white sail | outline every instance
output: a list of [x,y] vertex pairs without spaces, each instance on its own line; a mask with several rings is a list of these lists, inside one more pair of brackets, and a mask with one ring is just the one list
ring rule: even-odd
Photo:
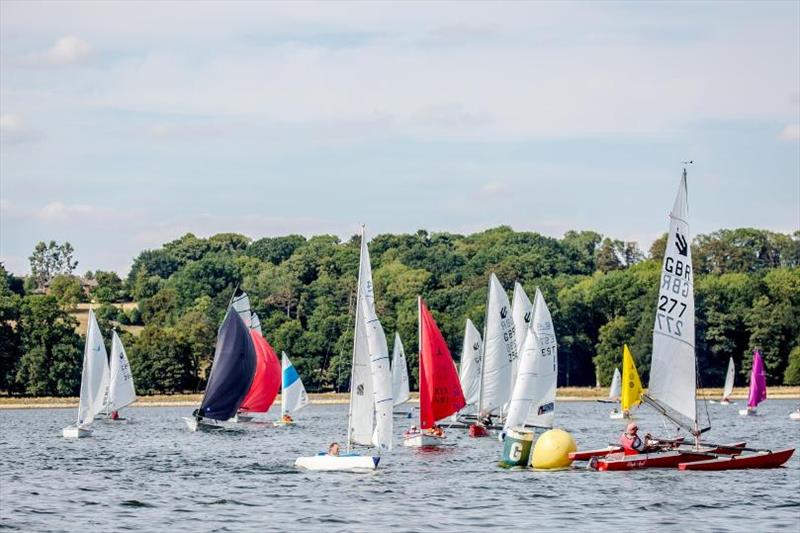
[[653,349],[648,393],[643,396],[644,400],[685,429],[697,432],[696,392],[695,327],[691,241],[688,222],[687,185],[686,171],[684,170],[670,216],[670,223],[661,275],[653,334]]
[[490,412],[501,407],[511,399],[512,376],[512,363],[517,356],[514,324],[508,298],[502,286],[496,276],[492,272],[489,282],[485,337],[484,339],[479,404],[480,413]]
[[522,286],[519,282],[515,282],[512,300],[512,315],[515,328],[516,350],[518,356],[512,361],[512,385],[517,377],[522,347],[527,330],[528,331],[533,312],[533,305]]
[[394,406],[397,406],[409,400],[410,395],[409,382],[406,359],[402,342],[398,333],[396,333],[393,347],[392,366],[392,394]]
[[308,403],[308,396],[299,375],[287,356],[285,352],[282,352],[282,378],[281,401],[281,416],[285,415],[289,413],[293,413],[305,407]]
[[518,378],[514,387],[504,430],[523,425],[527,422],[538,427],[552,427],[553,422],[557,379],[557,346],[554,328],[549,310],[540,291],[537,289],[535,295],[534,315],[524,343]]
[[482,341],[480,333],[469,318],[467,318],[461,355],[459,377],[462,389],[465,399],[467,405],[474,405],[478,403],[480,390],[480,380],[482,349]]
[[231,300],[231,305],[238,314],[248,328],[252,328],[252,321],[250,301],[247,293],[243,292]]
[[609,397],[610,400],[618,400],[621,395],[621,375],[619,369],[615,368],[610,388]]
[[[369,254],[364,233],[362,230],[361,243],[361,254],[359,270],[354,363],[354,373],[361,381],[355,383],[355,396],[351,388],[351,440],[359,444],[372,444],[382,450],[392,450],[392,381],[388,348],[383,329],[375,311],[373,286]],[[370,380],[370,394],[366,399],[359,395],[359,385],[366,393],[365,380]],[[368,431],[371,438],[364,439]],[[372,402],[367,407],[366,401]],[[365,376],[367,368],[370,373]]]
[[84,353],[78,416],[78,428],[84,428],[89,426],[96,415],[105,409],[107,400],[109,377],[109,368],[107,354],[99,327],[94,313],[91,308],[89,312],[87,334]]
[[108,401],[108,410],[118,410],[134,402],[136,397],[133,379],[127,356],[123,345],[116,331],[112,331],[112,345],[110,369],[110,379]]
[[262,328],[261,327],[261,323],[257,313],[253,312],[251,316],[250,329],[255,330],[261,335],[263,336]]
[[734,386],[735,368],[732,356],[729,360],[729,364],[727,370],[726,378],[724,386],[723,398],[727,398],[731,395]]

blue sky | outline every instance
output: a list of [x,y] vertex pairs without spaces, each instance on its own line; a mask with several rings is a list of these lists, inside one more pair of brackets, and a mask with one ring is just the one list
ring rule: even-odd
[[80,271],[111,268],[125,274],[135,254],[191,231],[202,236],[233,230],[254,238],[291,233],[352,235],[364,221],[369,232],[476,231],[501,224],[558,237],[569,229],[589,229],[646,246],[664,230],[683,159],[695,159],[689,180],[692,232],[703,233],[726,227],[756,227],[785,232],[800,230],[800,4],[796,2],[436,3],[288,3],[266,2],[136,3],[4,2],[0,9],[0,259],[13,272],[27,273],[27,257],[38,240],[70,240],[77,250]]

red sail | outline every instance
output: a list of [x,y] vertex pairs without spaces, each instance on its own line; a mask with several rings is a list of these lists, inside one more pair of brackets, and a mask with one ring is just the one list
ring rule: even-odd
[[255,375],[251,386],[240,408],[241,411],[254,412],[267,412],[274,401],[280,389],[281,379],[281,366],[273,347],[255,330],[250,330],[250,334],[256,349],[257,363]]
[[463,408],[466,404],[455,365],[445,341],[435,321],[420,297],[419,304],[420,336],[419,362],[420,366],[420,424],[422,429],[431,428],[435,422],[449,416]]

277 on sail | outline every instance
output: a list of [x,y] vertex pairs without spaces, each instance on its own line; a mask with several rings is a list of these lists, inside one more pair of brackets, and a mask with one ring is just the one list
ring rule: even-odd
[[[689,246],[686,238],[678,228],[673,232],[674,240],[668,250],[663,265],[662,278],[659,297],[658,310],[656,316],[656,327],[660,332],[679,337],[683,337],[684,325],[682,318],[689,307],[688,299],[692,292],[692,271]],[[678,225],[686,223],[679,219],[674,221]]]

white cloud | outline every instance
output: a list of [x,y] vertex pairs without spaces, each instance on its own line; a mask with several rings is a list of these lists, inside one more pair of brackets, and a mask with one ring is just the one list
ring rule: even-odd
[[800,141],[800,124],[787,124],[778,135],[778,139],[785,141]]
[[63,66],[84,64],[90,59],[94,52],[92,46],[84,40],[74,36],[66,36],[59,39],[48,49],[44,51],[34,53],[23,57],[21,64],[29,66]]
[[40,132],[26,127],[19,115],[7,113],[0,115],[0,142],[4,145],[17,144],[25,142],[38,140],[41,136]]

